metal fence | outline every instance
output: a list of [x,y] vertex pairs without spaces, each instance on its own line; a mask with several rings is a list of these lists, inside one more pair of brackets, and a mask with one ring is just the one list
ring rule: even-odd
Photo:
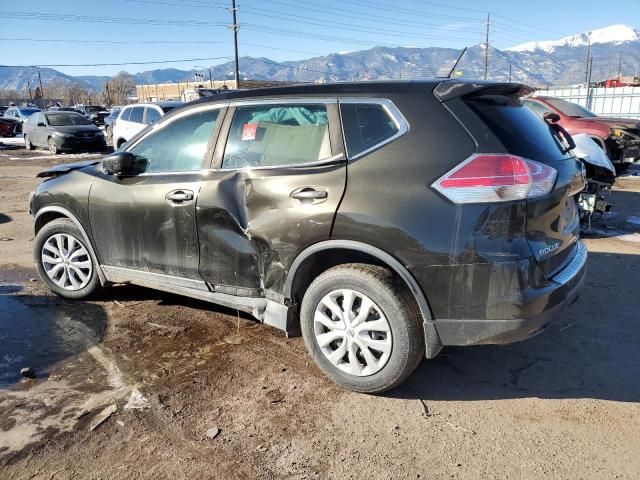
[[579,87],[581,88],[574,88],[540,89],[535,93],[541,95],[547,95],[562,98],[585,107],[597,114],[601,116],[631,118],[640,119],[640,87],[623,87],[607,88],[603,87],[595,88]]

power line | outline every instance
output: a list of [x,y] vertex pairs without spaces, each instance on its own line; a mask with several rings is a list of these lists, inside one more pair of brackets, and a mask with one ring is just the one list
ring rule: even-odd
[[207,58],[197,58],[173,60],[146,61],[142,62],[103,63],[83,64],[50,64],[28,65],[0,65],[0,67],[9,68],[13,68],[30,67],[34,68],[41,67],[85,67],[108,66],[142,65],[162,64],[173,63],[193,62],[197,61],[218,60],[225,59],[230,61],[231,57],[209,57]]
[[[337,7],[325,8],[318,6],[311,6],[306,2],[302,5],[280,0],[270,0],[269,4],[277,4],[291,8],[302,10],[306,12],[315,12],[338,17],[344,18],[346,12],[350,17],[369,22],[376,22],[376,26],[382,20],[385,24],[403,26],[401,27],[414,26],[418,28],[431,27],[442,27],[446,25],[430,24],[413,20],[403,19],[397,18],[389,15],[385,16],[377,15],[356,10]],[[253,7],[245,7],[248,8],[255,8]]]
[[45,21],[49,22],[53,20],[68,22],[74,22],[110,24],[144,25],[165,26],[196,26],[200,27],[221,26],[226,26],[226,24],[221,22],[208,22],[192,20],[180,20],[150,19],[140,18],[132,19],[121,17],[102,17],[81,15],[48,13],[36,12],[20,12],[0,11],[0,18],[16,19],[38,21]]
[[[105,40],[76,40],[62,39],[40,38],[0,38],[0,41],[12,42],[31,42],[54,43],[69,43],[100,44],[156,44],[160,45],[165,44],[177,45],[184,44],[224,44],[228,42],[218,41],[197,40],[191,41],[127,41]],[[297,53],[303,53],[320,56],[324,54],[318,52],[303,50],[291,49],[269,46],[268,45],[243,42],[244,45],[253,46],[270,50],[276,50]]]
[[343,22],[335,22],[329,23],[305,20],[299,19],[310,19],[307,17],[291,14],[271,15],[267,13],[251,12],[251,10],[264,10],[251,7],[245,7],[245,10],[249,10],[248,14],[280,19],[286,17],[296,18],[296,22],[328,28],[343,30],[346,25],[351,31],[374,34],[389,34],[398,37],[412,38],[434,40],[432,39],[455,40],[467,40],[467,38],[459,37],[448,37],[441,35],[433,35],[413,34],[412,32],[393,30],[378,28],[375,30],[367,29],[357,25]]

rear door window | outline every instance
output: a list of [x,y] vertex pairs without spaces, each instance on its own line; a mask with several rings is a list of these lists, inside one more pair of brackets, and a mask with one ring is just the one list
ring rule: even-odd
[[509,153],[534,160],[552,160],[572,157],[560,140],[553,132],[550,126],[530,109],[524,106],[519,97],[503,95],[485,95],[465,100],[466,102],[496,136],[508,151]]
[[285,166],[315,162],[330,158],[332,154],[329,133],[328,117],[326,105],[322,104],[270,105],[238,106],[235,111],[224,154],[222,167],[230,169],[252,167],[262,167]]
[[143,122],[144,111],[144,107],[133,107],[130,114],[129,121],[142,124]]

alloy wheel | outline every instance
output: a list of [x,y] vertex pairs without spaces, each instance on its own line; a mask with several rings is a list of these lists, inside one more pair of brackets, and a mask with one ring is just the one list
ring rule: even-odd
[[48,149],[51,154],[56,154],[58,153],[58,149],[56,144],[54,140],[51,137],[48,142]]
[[350,289],[340,289],[331,292],[324,296],[316,307],[314,315],[314,332],[316,341],[325,357],[336,367],[346,373],[357,376],[367,376],[375,374],[383,368],[389,359],[392,349],[392,335],[389,323],[383,312],[368,296]]
[[53,235],[47,239],[43,246],[41,253],[41,257],[42,265],[49,279],[59,287],[68,290],[79,290],[85,287],[91,279],[92,273],[92,262],[88,251],[84,245],[71,235],[59,233]]

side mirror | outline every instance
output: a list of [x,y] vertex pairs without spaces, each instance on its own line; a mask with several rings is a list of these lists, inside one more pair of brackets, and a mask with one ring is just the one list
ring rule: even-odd
[[106,173],[117,176],[134,176],[144,172],[147,167],[147,160],[136,156],[129,152],[118,151],[108,156],[103,161],[103,168]]
[[558,123],[561,119],[561,118],[557,113],[551,112],[547,112],[543,115],[543,119],[547,122],[551,124],[553,124]]
[[46,124],[43,122],[38,122],[37,125],[39,127],[46,127]]

